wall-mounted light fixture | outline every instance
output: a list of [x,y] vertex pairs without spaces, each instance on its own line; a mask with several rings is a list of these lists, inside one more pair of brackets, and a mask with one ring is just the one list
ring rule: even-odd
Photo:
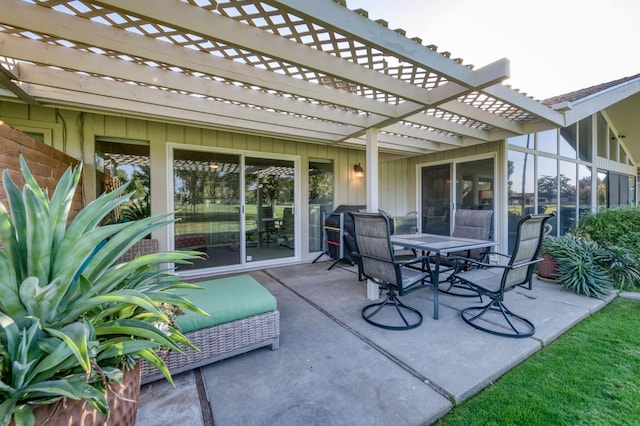
[[365,175],[365,170],[361,167],[360,163],[353,165],[354,177],[359,178],[363,178]]
[[215,170],[219,168],[219,164],[217,163],[209,163],[209,167],[211,170]]

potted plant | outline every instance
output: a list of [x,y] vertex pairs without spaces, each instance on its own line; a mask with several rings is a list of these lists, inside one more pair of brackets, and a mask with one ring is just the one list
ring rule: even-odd
[[547,236],[543,241],[540,251],[540,256],[543,260],[537,263],[536,266],[537,275],[542,278],[554,282],[559,282],[558,273],[559,265],[555,257],[554,252],[557,252],[562,249],[562,239],[558,240],[558,237]]
[[[36,423],[34,415],[40,408],[55,407],[61,411],[77,399],[106,418],[110,413],[107,396],[141,357],[156,365],[171,383],[169,370],[155,351],[168,349],[183,352],[179,344],[194,347],[173,325],[165,310],[185,309],[205,314],[186,299],[174,293],[174,289],[195,286],[180,282],[180,278],[164,265],[172,263],[187,263],[198,256],[198,252],[174,252],[149,254],[120,264],[117,259],[134,243],[152,231],[171,222],[167,215],[101,226],[101,221],[109,212],[129,199],[125,186],[104,194],[83,208],[72,220],[68,221],[72,198],[81,175],[81,166],[66,171],[50,198],[39,186],[21,156],[20,161],[25,183],[22,192],[4,171],[3,178],[11,213],[0,202],[0,236],[3,246],[0,255],[0,424],[32,425]],[[139,379],[133,384],[139,388]]]
[[544,229],[543,242],[540,251],[540,256],[543,260],[536,264],[536,271],[538,276],[544,279],[554,282],[558,282],[558,263],[555,259],[553,252],[556,248],[557,244],[561,244],[561,241],[557,241],[554,237],[550,235],[552,228],[550,224],[546,223]]
[[563,288],[568,288],[579,294],[594,297],[603,298],[610,294],[613,288],[622,289],[637,286],[640,281],[640,273],[632,255],[626,248],[614,245],[606,247],[591,239],[589,235],[582,232],[578,234],[570,232],[558,237],[547,237],[543,242],[543,250],[557,262],[557,272],[556,279],[562,283]]

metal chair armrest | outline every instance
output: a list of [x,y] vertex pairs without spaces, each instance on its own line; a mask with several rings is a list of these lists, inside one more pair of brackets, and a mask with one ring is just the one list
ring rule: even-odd
[[359,258],[365,258],[373,260],[387,263],[401,266],[405,266],[421,262],[423,262],[430,257],[428,256],[423,256],[412,259],[402,260],[392,260],[369,255],[364,255],[358,252],[351,252],[352,256]]

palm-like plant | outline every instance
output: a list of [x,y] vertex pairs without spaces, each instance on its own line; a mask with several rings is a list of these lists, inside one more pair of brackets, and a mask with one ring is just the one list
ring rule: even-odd
[[136,242],[154,230],[171,222],[167,215],[151,217],[138,221],[100,226],[102,219],[117,206],[128,201],[131,194],[125,194],[126,186],[101,196],[85,207],[68,223],[71,202],[81,174],[81,166],[66,171],[50,198],[39,186],[21,156],[22,171],[26,182],[21,192],[5,170],[3,178],[11,213],[0,202],[0,236],[3,246],[0,256],[0,425],[7,425],[12,419],[17,425],[34,423],[32,407],[37,404],[49,404],[61,398],[84,399],[107,416],[108,406],[103,392],[106,381],[122,379],[122,365],[133,365],[135,358],[141,357],[156,365],[171,382],[167,367],[155,351],[159,348],[183,352],[178,344],[194,347],[172,324],[161,307],[173,306],[206,314],[184,298],[174,293],[174,289],[194,286],[181,282],[178,276],[164,266],[173,263],[187,263],[199,256],[198,252],[180,252],[158,253],[139,257],[129,262],[117,263],[117,259]]

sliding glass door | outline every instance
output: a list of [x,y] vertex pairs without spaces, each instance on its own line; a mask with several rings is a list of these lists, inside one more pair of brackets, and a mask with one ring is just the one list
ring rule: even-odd
[[295,170],[293,161],[286,160],[246,157],[244,170],[245,178],[245,188],[246,262],[252,262],[264,260],[294,257],[297,237],[295,222],[296,215],[295,202]]
[[421,184],[422,191],[421,195],[422,227],[422,232],[443,235],[449,235],[450,231],[451,205],[451,164],[443,164],[441,165],[422,167]]
[[295,164],[294,160],[259,158],[241,154],[212,152],[177,148],[173,150],[173,209],[178,220],[174,225],[174,249],[179,250],[193,250],[202,252],[205,256],[191,265],[176,265],[178,271],[222,267],[232,270],[234,266],[262,261],[267,262],[299,256],[299,241],[296,206],[296,187]]
[[240,163],[241,159],[239,155],[175,149],[173,153],[173,171],[174,201],[173,205],[177,221],[174,226],[174,246],[176,250],[195,250],[207,255],[204,259],[198,260],[192,265],[177,265],[177,270],[194,269],[241,264],[241,245],[243,239],[241,233],[241,208]]
[[494,158],[488,158],[479,160],[467,161],[457,161],[450,163],[421,167],[421,194],[422,232],[443,235],[451,235],[454,224],[452,219],[456,209],[463,209],[494,210]]

